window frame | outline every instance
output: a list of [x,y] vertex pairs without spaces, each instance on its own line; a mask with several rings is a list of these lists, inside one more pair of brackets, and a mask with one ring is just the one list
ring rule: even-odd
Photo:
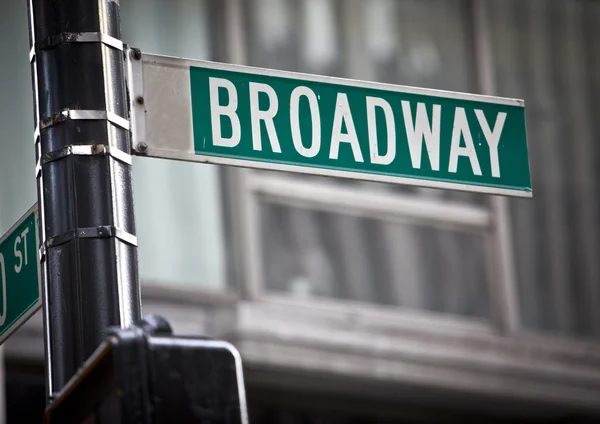
[[[389,222],[414,223],[436,228],[457,230],[468,233],[474,231],[483,237],[488,284],[490,312],[488,329],[490,334],[498,332],[514,332],[518,327],[518,306],[508,207],[506,199],[495,196],[489,199],[488,207],[473,204],[426,199],[412,195],[392,194],[383,195],[359,187],[348,190],[333,183],[323,182],[317,186],[308,182],[278,174],[270,174],[255,170],[239,169],[225,169],[224,174],[228,183],[225,188],[236,197],[236,211],[244,211],[233,215],[230,224],[235,228],[234,237],[241,247],[232,255],[242,261],[241,268],[237,273],[236,281],[246,299],[259,300],[273,300],[290,298],[280,294],[268,293],[264,288],[263,263],[259,216],[260,201],[267,198],[269,202],[291,206],[298,206],[312,210],[356,214]],[[487,26],[481,22],[486,19],[485,6],[475,1],[467,0],[464,12],[474,40],[484,39],[472,45],[470,50],[476,57],[474,74],[479,77],[478,88],[484,95],[494,91],[493,84],[494,79]],[[227,29],[225,61],[243,65],[247,63],[245,51],[246,26],[241,25],[245,0],[230,0],[226,3],[225,24]],[[410,316],[422,314],[424,321],[442,324],[449,320],[467,323],[472,319],[425,311],[409,311]],[[350,309],[369,304],[354,301],[310,299],[323,305],[347,304]],[[404,315],[402,307],[391,308],[380,305],[381,308],[398,311],[398,319]]]

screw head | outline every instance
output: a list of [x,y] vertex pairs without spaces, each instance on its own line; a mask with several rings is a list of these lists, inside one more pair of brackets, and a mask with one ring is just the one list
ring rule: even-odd
[[137,146],[137,150],[142,153],[148,152],[147,151],[149,146],[148,145],[146,142],[139,142]]
[[136,102],[141,105],[145,104],[144,103],[144,99],[143,96],[137,96],[136,98]]
[[131,52],[132,57],[137,60],[140,60],[142,55],[141,50],[137,49],[132,49]]

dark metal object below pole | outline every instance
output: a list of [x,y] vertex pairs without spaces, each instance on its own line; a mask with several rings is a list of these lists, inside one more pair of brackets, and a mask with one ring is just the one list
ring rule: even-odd
[[122,330],[115,330],[86,362],[47,408],[45,418],[47,424],[73,424],[106,422],[112,424],[160,424],[183,423],[221,424],[248,424],[248,417],[241,359],[237,350],[227,342],[202,338],[180,337],[173,336],[168,322],[159,316],[149,316],[141,325]]
[[137,265],[137,244],[133,208],[129,123],[118,2],[109,0],[29,0],[32,74],[34,97],[36,154],[44,289],[44,309],[49,397],[59,391],[106,337],[109,327],[126,328],[140,321],[141,307]]

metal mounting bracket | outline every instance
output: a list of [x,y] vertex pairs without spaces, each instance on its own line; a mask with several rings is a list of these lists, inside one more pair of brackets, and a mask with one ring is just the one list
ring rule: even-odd
[[[121,51],[123,51],[123,42],[111,36],[98,32],[83,32],[79,33],[73,32],[65,32],[53,35],[52,35],[37,43],[37,47],[41,50],[45,50],[53,48],[63,43],[69,43],[80,42],[89,43],[98,42]],[[30,52],[30,60],[33,58]]]
[[40,123],[40,128],[43,129],[57,125],[68,120],[106,120],[119,127],[128,131],[130,127],[128,120],[110,111],[104,110],[89,110],[69,109],[65,109],[60,112],[58,112],[49,117],[42,119]]
[[44,255],[46,250],[53,247],[66,243],[76,238],[116,238],[126,243],[137,247],[137,237],[114,226],[100,226],[96,227],[87,227],[74,229],[60,235],[53,237],[47,239],[44,245],[44,251],[42,252],[42,256]]

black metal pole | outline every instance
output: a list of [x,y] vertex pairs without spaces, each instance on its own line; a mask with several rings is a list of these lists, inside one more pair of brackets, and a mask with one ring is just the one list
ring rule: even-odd
[[32,74],[34,95],[36,156],[42,251],[46,345],[49,397],[59,391],[106,336],[107,327],[126,327],[139,321],[141,313],[132,189],[129,124],[118,1],[110,0],[29,0]]

